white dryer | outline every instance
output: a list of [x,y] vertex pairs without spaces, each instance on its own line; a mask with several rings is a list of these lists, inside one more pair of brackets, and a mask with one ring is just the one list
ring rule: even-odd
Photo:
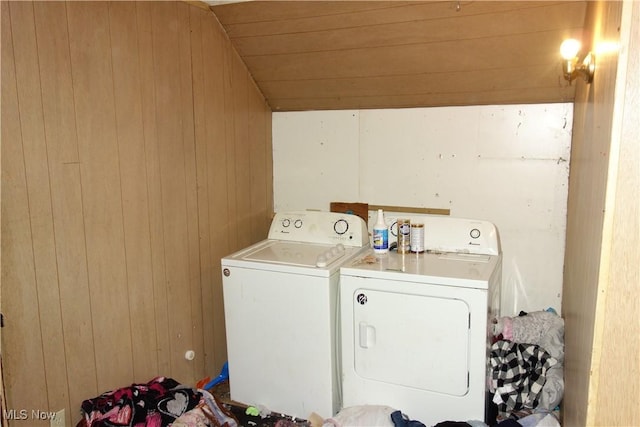
[[262,405],[273,411],[304,418],[315,412],[329,418],[340,409],[337,343],[337,297],[340,266],[361,254],[370,246],[366,223],[358,216],[328,212],[304,211],[277,213],[273,219],[267,239],[222,259],[223,287],[231,399],[250,405]]
[[[427,425],[449,420],[463,421],[484,419],[484,409],[488,353],[491,343],[491,321],[499,312],[502,259],[498,234],[494,225],[489,222],[445,217],[424,216],[414,218],[410,220],[425,223],[425,253],[400,255],[393,251],[384,255],[375,254],[371,251],[341,268],[340,286],[343,407],[371,404],[388,405]],[[387,222],[394,223],[393,215],[388,215]]]

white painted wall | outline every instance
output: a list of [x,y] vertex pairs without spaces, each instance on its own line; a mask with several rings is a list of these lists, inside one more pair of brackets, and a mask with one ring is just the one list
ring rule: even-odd
[[454,107],[419,109],[355,110],[273,113],[274,187],[275,211],[306,209],[328,210],[331,201],[451,209],[451,216],[489,220],[498,226],[504,256],[502,314],[509,315],[552,307],[560,313],[566,221],[566,213],[573,104]]

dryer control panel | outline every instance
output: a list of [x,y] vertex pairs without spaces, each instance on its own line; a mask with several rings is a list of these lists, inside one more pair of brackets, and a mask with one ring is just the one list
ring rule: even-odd
[[[489,221],[436,215],[396,212],[384,212],[385,221],[389,229],[389,245],[397,241],[397,219],[409,219],[411,223],[419,223],[424,224],[424,247],[427,252],[448,252],[493,255],[501,254],[500,240],[496,226]],[[369,224],[374,224],[377,217],[377,211],[369,211]]]

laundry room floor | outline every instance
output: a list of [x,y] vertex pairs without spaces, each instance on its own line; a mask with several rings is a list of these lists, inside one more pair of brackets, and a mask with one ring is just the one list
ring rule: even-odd
[[280,414],[272,413],[267,416],[263,417],[259,415],[249,415],[245,412],[250,405],[232,400],[230,396],[229,381],[223,381],[208,391],[215,396],[226,408],[230,410],[239,423],[240,427],[311,427],[312,425],[309,421],[299,418],[295,418],[285,414]]

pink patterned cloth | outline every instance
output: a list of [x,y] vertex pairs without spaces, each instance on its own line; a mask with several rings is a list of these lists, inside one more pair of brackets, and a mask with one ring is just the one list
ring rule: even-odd
[[140,427],[159,427],[171,425],[178,417],[196,407],[202,398],[202,394],[196,390],[182,385],[171,378],[158,377],[145,384],[134,384],[128,387],[106,392],[94,398],[85,400],[81,405],[83,417],[77,427],[108,427],[117,426]]

